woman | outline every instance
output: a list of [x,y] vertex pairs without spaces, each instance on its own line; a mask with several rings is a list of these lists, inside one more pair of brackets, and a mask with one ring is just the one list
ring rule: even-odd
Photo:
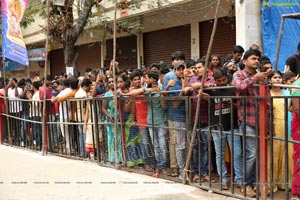
[[114,126],[115,120],[119,120],[115,118],[115,104],[113,99],[108,97],[114,97],[114,82],[113,78],[109,78],[108,81],[109,91],[107,91],[103,96],[108,98],[103,99],[102,107],[102,111],[105,116],[105,120],[107,133],[107,137],[108,157],[108,161],[112,163],[116,163],[115,146],[115,136],[116,134],[117,135],[118,145],[117,149],[118,151],[118,160],[119,162],[123,162],[122,149],[122,140],[120,131],[120,127],[121,126],[117,125],[117,133],[115,134],[114,131]]
[[[273,141],[273,153],[272,157],[270,156],[273,160],[273,173],[274,187],[273,191],[275,192],[279,189],[285,189],[285,164],[286,160],[285,155],[285,142],[274,138]],[[281,139],[285,138],[285,99],[283,98],[273,98],[273,111],[274,137],[278,137]],[[278,71],[272,71],[268,77],[271,84],[283,84],[282,73]],[[288,146],[288,155],[289,153],[288,160],[289,172],[288,183],[292,182],[293,170],[293,163],[291,158],[293,152],[291,143]],[[270,92],[270,96],[285,96],[285,91],[280,88],[281,87],[276,86],[272,86]]]
[[[298,98],[292,98],[292,112],[293,110],[292,119],[292,124],[291,122],[292,130],[292,139],[298,142],[300,141],[299,126],[300,128],[299,114],[300,108],[299,103],[300,89],[296,88],[293,88],[291,92],[291,96],[294,96]],[[300,145],[294,143],[293,146],[294,153],[293,155],[294,167],[293,176],[294,178],[292,184],[292,189],[291,191],[294,199],[300,199]],[[300,86],[300,79],[298,69],[291,69],[293,73],[298,74],[298,78],[293,84],[293,86]]]
[[[123,124],[125,135],[127,154],[127,163],[126,163],[128,167],[134,167],[134,166],[143,164],[142,153],[142,139],[140,134],[139,133],[139,129],[137,126],[133,126],[132,123],[131,100],[121,99],[120,102],[119,107],[121,118],[122,120],[123,118]],[[125,75],[120,75],[117,80],[118,86],[119,87],[118,92],[120,94],[126,94],[130,91],[128,91],[129,82],[128,84],[128,79]]]

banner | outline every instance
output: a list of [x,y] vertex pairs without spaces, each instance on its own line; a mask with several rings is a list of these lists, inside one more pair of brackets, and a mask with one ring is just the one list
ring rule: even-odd
[[28,57],[27,52],[21,31],[20,24],[23,17],[28,0],[1,0],[2,8],[2,51],[4,57],[19,63],[23,65],[28,66]]
[[33,62],[44,61],[46,56],[46,52],[45,48],[37,48],[39,49],[34,49],[28,50],[28,53],[29,61]]
[[26,66],[23,65],[19,63],[13,61],[6,58],[5,61],[5,66],[4,70],[3,67],[2,58],[3,60],[1,53],[0,55],[0,71],[15,71],[24,70]]
[[[300,0],[269,0],[267,4],[264,0],[262,7],[262,33],[264,50],[264,54],[270,58],[273,65],[275,60],[277,43],[279,33],[281,18],[282,14],[287,14],[300,13]],[[286,59],[291,56],[297,53],[297,46],[300,41],[300,19],[290,19],[286,18],[284,25],[280,50],[279,55],[278,66],[278,70],[283,72],[284,70]]]

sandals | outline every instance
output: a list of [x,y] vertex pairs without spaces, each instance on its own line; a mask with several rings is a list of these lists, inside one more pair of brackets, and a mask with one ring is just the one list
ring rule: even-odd
[[213,179],[210,179],[209,176],[205,175],[207,176],[203,176],[201,180],[201,182],[207,182],[216,183],[217,181]]

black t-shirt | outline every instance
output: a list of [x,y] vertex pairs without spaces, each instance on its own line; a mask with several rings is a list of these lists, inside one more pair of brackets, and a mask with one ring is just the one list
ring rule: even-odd
[[288,65],[289,66],[291,71],[295,72],[295,71],[299,72],[298,71],[300,68],[300,55],[296,54],[294,55],[289,57],[286,61],[286,65]]
[[[216,98],[211,98],[209,107],[210,111],[210,117],[209,122],[210,126],[219,125],[217,124],[222,124],[224,132],[225,131],[227,131],[231,130],[231,103],[235,104],[236,101],[235,99],[226,98],[226,96],[235,96],[235,88],[227,88],[229,89],[224,89],[208,90],[207,93],[212,97],[216,96]],[[238,128],[238,123],[237,110],[235,105],[233,107],[233,129]],[[220,112],[221,114],[222,112],[221,117],[220,116]]]

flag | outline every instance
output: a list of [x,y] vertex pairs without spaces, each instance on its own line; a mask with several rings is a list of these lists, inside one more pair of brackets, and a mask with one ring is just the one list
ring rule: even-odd
[[23,65],[28,66],[28,57],[26,48],[21,31],[20,24],[24,14],[26,6],[27,6],[28,0],[1,0],[2,8],[2,51],[4,57]]

